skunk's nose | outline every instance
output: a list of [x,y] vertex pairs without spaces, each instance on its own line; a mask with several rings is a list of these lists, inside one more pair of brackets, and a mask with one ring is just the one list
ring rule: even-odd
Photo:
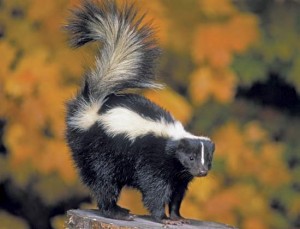
[[199,172],[198,176],[200,177],[205,176],[208,174],[208,169],[201,169]]

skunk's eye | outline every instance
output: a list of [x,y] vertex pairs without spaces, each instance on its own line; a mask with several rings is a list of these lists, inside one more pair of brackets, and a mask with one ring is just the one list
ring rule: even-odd
[[194,157],[191,156],[189,159],[192,160],[194,160]]

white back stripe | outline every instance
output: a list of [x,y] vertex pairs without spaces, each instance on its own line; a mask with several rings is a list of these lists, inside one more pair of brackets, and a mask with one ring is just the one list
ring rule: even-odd
[[174,123],[168,123],[165,119],[161,118],[158,122],[146,117],[143,117],[137,113],[133,111],[123,107],[117,107],[110,110],[104,114],[100,116],[98,120],[103,124],[106,132],[112,136],[119,134],[125,134],[130,140],[134,140],[137,137],[152,133],[156,136],[168,137],[176,140],[184,138],[193,138],[197,139],[210,140],[206,137],[201,137],[195,136],[185,131],[181,123],[177,121]]
[[130,140],[134,141],[135,138],[146,135],[151,133],[156,136],[160,136],[170,138],[174,140],[178,140],[184,138],[189,138],[205,140],[210,140],[209,138],[201,136],[196,136],[186,131],[182,125],[178,120],[173,123],[167,122],[163,117],[159,120],[156,121],[146,117],[144,117],[133,111],[124,107],[117,107],[111,109],[105,113],[100,115],[97,113],[100,107],[99,105],[93,104],[88,105],[84,104],[86,106],[81,106],[82,110],[72,117],[69,124],[76,128],[83,130],[87,130],[96,122],[100,122],[103,126],[106,133],[113,137],[119,134],[125,134]]
[[104,125],[106,132],[112,136],[119,134],[125,134],[131,141],[138,137],[151,133],[157,136],[171,137],[174,139],[179,139],[187,135],[181,123],[180,122],[170,123],[166,122],[163,118],[158,121],[151,120],[150,118],[142,117],[137,113],[126,108],[121,107],[117,107],[110,110],[106,113],[100,116],[98,120]]

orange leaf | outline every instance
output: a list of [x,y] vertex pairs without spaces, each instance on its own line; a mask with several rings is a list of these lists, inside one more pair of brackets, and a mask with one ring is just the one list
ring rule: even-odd
[[201,63],[208,59],[210,64],[216,67],[224,67],[228,66],[231,62],[232,56],[235,53],[241,53],[245,51],[257,38],[258,34],[257,27],[257,20],[255,16],[245,14],[241,14],[231,18],[230,20],[223,23],[214,23],[202,25],[197,29],[195,38],[194,43],[194,47],[193,53],[194,59],[197,63]]
[[210,68],[200,68],[193,73],[191,77],[191,81],[189,90],[192,98],[197,104],[201,104],[205,102],[209,97],[211,92],[212,84],[212,72]]

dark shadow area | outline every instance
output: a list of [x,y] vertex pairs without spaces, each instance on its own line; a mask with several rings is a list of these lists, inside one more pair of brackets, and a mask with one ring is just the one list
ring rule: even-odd
[[6,122],[4,120],[0,119],[0,154],[4,154],[5,155],[7,154],[7,150],[6,147],[5,147],[3,142],[4,130]]
[[24,189],[22,189],[13,184],[10,180],[6,180],[0,184],[0,209],[6,210],[9,213],[22,218],[26,220],[31,229],[52,229],[50,219],[55,216],[65,214],[66,211],[73,208],[78,208],[81,203],[89,201],[91,199],[88,197],[75,197],[70,196],[69,198],[57,203],[56,205],[50,206],[44,203],[40,197],[34,192],[33,188],[29,185]]
[[291,115],[300,115],[300,95],[297,94],[295,87],[294,87],[286,82],[279,76],[277,74],[271,73],[269,76],[267,81],[263,82],[256,82],[250,88],[240,86],[238,87],[236,97],[254,101],[254,102],[265,106],[269,106],[277,109],[283,112],[286,112]]

